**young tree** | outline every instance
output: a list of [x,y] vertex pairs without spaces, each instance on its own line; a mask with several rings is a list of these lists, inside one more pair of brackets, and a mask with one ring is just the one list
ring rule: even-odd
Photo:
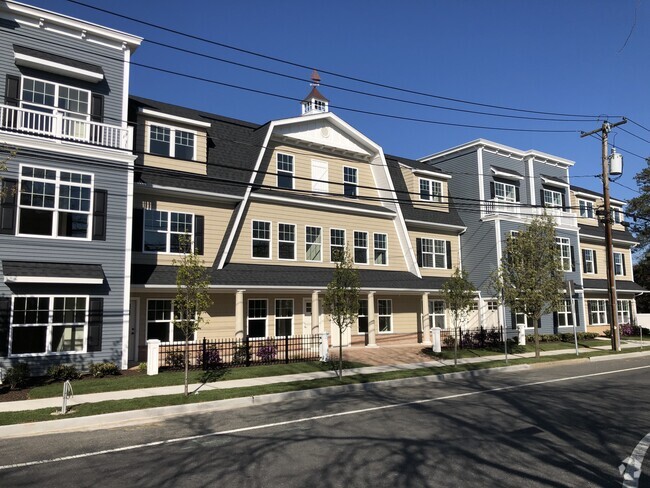
[[177,282],[177,293],[174,299],[174,326],[180,330],[184,337],[184,395],[188,396],[189,343],[190,339],[205,321],[204,315],[212,302],[208,293],[210,282],[208,269],[204,267],[203,260],[196,253],[191,251],[191,246],[189,242],[181,242],[181,248],[188,249],[179,260],[174,260],[174,264],[178,266],[176,284]]
[[457,365],[457,352],[458,342],[457,331],[459,323],[466,321],[473,304],[476,290],[472,283],[469,281],[467,272],[462,269],[456,268],[451,278],[446,281],[442,287],[441,292],[446,304],[452,315],[454,326],[455,339],[454,344],[454,365]]
[[342,379],[342,348],[343,334],[356,320],[359,310],[359,291],[360,281],[358,271],[353,265],[351,257],[347,247],[341,256],[341,260],[337,262],[332,281],[328,284],[326,293],[324,297],[324,309],[331,317],[332,322],[338,327],[339,335],[339,378]]
[[[8,167],[7,163],[13,158],[15,157],[17,153],[15,149],[8,148],[9,146],[4,145],[0,147],[0,172],[7,171]],[[5,196],[9,196],[13,194],[15,190],[10,192],[0,183],[0,200],[2,200]]]
[[501,264],[493,276],[493,286],[506,305],[516,313],[523,313],[534,328],[535,350],[536,359],[540,357],[538,322],[543,315],[557,310],[564,297],[564,276],[559,248],[556,243],[554,222],[550,216],[536,218],[523,230],[516,235],[507,238]]

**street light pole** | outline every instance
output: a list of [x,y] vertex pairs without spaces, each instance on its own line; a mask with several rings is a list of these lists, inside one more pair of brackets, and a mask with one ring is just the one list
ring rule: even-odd
[[602,144],[602,175],[603,189],[604,211],[603,219],[605,227],[606,261],[607,266],[608,296],[609,301],[608,308],[610,320],[610,327],[612,346],[612,350],[617,351],[621,351],[617,312],[617,300],[613,254],[612,225],[612,217],[610,205],[609,176],[608,135],[612,128],[625,124],[628,119],[624,119],[612,125],[606,121],[602,123],[602,127],[587,133],[582,133],[580,137],[585,137],[600,132]]

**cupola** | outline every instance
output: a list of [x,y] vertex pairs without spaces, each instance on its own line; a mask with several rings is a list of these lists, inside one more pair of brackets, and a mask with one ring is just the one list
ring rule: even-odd
[[320,77],[317,71],[313,70],[311,77],[312,82],[310,85],[312,88],[309,94],[305,97],[301,103],[302,107],[302,115],[308,115],[317,113],[328,112],[328,108],[329,100],[323,96],[317,88],[320,84]]

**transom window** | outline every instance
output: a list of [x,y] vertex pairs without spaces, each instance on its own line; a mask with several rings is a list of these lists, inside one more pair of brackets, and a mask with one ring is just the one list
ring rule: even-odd
[[589,318],[589,323],[592,325],[603,325],[607,324],[606,300],[602,299],[596,300],[588,300]]
[[354,198],[358,196],[358,172],[357,168],[349,167],[343,167],[344,177],[344,195],[348,197],[352,197]]
[[277,184],[278,188],[294,189],[294,156],[285,154],[279,153],[278,152],[276,161],[277,167]]
[[275,299],[275,336],[289,336],[293,335],[293,317],[294,303],[292,299]]
[[[155,299],[147,301],[147,339],[157,339],[164,343],[185,341],[185,337],[181,329],[174,325],[174,319],[179,318],[174,310],[173,301],[169,299]],[[191,341],[196,340],[196,331],[190,338]]]
[[330,258],[332,262],[337,262],[342,260],[345,252],[345,230],[341,229],[330,229]]
[[495,181],[494,183],[495,199],[500,201],[513,202],[517,202],[516,195],[516,187],[513,185],[501,182]]
[[354,262],[358,264],[368,264],[368,232],[356,231],[354,233]]
[[252,221],[252,256],[256,258],[271,258],[271,247],[270,243],[271,239],[271,223],[263,221]]
[[596,273],[596,261],[595,251],[591,249],[583,249],[584,263],[584,272],[590,274]]
[[149,131],[149,153],[169,157],[190,160],[196,159],[196,133],[171,126],[155,125],[151,124]]
[[419,182],[420,192],[420,199],[425,201],[440,202],[442,201],[442,183],[439,181],[428,179],[420,178]]
[[592,201],[583,200],[579,200],[579,207],[580,217],[586,218],[590,218],[590,219],[594,218],[594,214],[593,203]]
[[267,299],[248,299],[248,313],[247,317],[248,331],[248,336],[254,338],[261,338],[266,337],[267,321]]
[[562,194],[557,191],[547,189],[543,189],[543,196],[544,200],[543,204],[547,207],[562,207]]
[[295,249],[296,245],[295,224],[284,224],[280,223],[278,226],[278,259],[295,260],[296,256]]
[[169,253],[179,253],[190,251],[193,245],[193,222],[194,218],[193,214],[167,211],[151,210],[144,210],[144,252]]
[[570,242],[569,238],[560,237],[556,237],[556,244],[560,250],[561,268],[564,271],[572,271],[572,262],[571,255]]
[[392,299],[377,299],[377,306],[379,329],[379,333],[389,333],[393,331],[392,324]]
[[374,233],[374,263],[377,265],[387,265],[388,263],[387,234],[383,233]]
[[19,216],[18,233],[22,235],[38,235],[56,237],[64,237],[89,239],[93,186],[93,176],[88,174],[28,166],[22,166],[20,179]]
[[83,352],[85,348],[84,341],[87,333],[88,309],[88,297],[63,297],[59,296],[33,297],[14,296],[13,300],[10,345],[10,355],[63,353],[68,352]]
[[306,226],[305,243],[305,257],[306,261],[315,261],[319,262],[322,261],[322,228],[318,227]]

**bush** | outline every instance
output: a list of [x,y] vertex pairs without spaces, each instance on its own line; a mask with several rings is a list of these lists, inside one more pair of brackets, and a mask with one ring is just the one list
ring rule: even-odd
[[138,366],[138,371],[142,373],[146,373],[148,368],[147,362],[140,362]]
[[30,377],[30,370],[28,364],[19,362],[15,366],[8,369],[4,377],[3,381],[9,385],[11,390],[17,389],[23,386]]
[[447,335],[443,340],[444,347],[449,348],[450,348],[454,347],[455,341],[455,339],[453,335]]
[[120,370],[116,364],[112,362],[106,362],[104,363],[91,364],[89,371],[92,376],[96,378],[101,378],[106,376],[115,375],[119,375],[121,374]]
[[578,340],[592,340],[596,338],[600,334],[595,333],[583,332],[578,332],[577,334]]
[[268,362],[272,361],[276,359],[277,351],[275,344],[271,341],[261,345],[257,350],[256,354],[262,362]]
[[205,369],[217,369],[222,367],[223,365],[218,348],[214,347],[208,347],[205,351],[198,359],[198,364]]
[[47,370],[46,375],[51,379],[55,381],[64,381],[78,379],[81,377],[81,374],[74,365],[68,365],[62,364],[60,365],[56,365],[50,366]]
[[246,363],[247,355],[247,350],[246,345],[239,345],[234,348],[232,360],[232,365],[241,365]]
[[184,351],[180,349],[171,350],[167,353],[166,358],[166,365],[171,368],[176,369],[184,368]]

